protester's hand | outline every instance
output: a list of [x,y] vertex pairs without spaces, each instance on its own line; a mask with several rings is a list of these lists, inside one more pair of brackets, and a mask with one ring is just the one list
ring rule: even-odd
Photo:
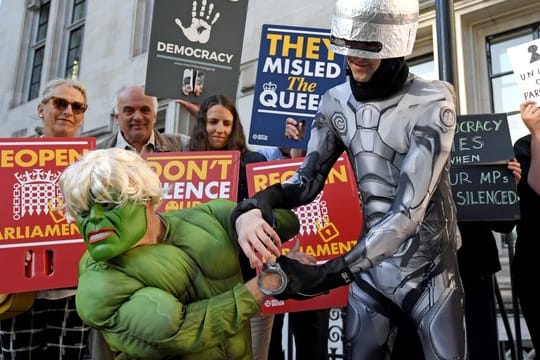
[[27,250],[25,252],[25,267],[29,266],[32,260],[33,256],[31,251]]
[[535,101],[528,100],[524,102],[520,105],[520,112],[523,122],[525,125],[533,135],[540,134],[540,109]]
[[182,106],[186,108],[186,109],[192,116],[196,118],[198,117],[198,113],[200,109],[200,104],[191,102],[186,100],[180,99],[179,99],[176,101],[182,105]]
[[194,88],[194,92],[193,90],[195,96],[200,96],[202,92],[202,86],[196,84]]
[[306,265],[286,256],[282,256],[277,259],[277,263],[286,274],[288,281],[286,288],[283,292],[273,296],[280,300],[290,299],[305,300],[327,293],[331,289],[346,285],[353,281],[354,277],[347,265],[342,257],[331,260],[322,265]]
[[[32,254],[31,252],[27,250],[24,254],[24,266],[28,266],[32,260]],[[8,297],[8,296],[12,294],[0,294],[0,304],[4,302]]]
[[210,37],[212,27],[220,17],[220,13],[216,12],[213,16],[214,3],[207,4],[207,0],[202,0],[199,11],[197,13],[197,1],[195,0],[192,4],[192,17],[191,24],[188,28],[184,26],[179,18],[175,18],[175,22],[182,30],[187,39],[192,42],[199,42],[203,44],[207,43]]
[[521,166],[519,162],[515,159],[513,159],[508,162],[507,168],[511,171],[513,176],[514,176],[516,183],[520,183],[519,182],[521,178]]
[[286,120],[285,133],[285,137],[288,139],[300,140],[300,132],[298,127],[299,123],[298,121],[293,118],[287,118]]
[[249,260],[252,268],[259,268],[263,266],[263,261],[273,263],[280,253],[281,240],[276,232],[262,217],[260,209],[253,209],[244,213],[237,218],[235,224],[238,236],[238,242],[244,253]]
[[203,91],[204,83],[204,79],[205,75],[202,71],[198,70],[197,70],[195,78],[194,94],[195,96],[199,96],[202,95]]

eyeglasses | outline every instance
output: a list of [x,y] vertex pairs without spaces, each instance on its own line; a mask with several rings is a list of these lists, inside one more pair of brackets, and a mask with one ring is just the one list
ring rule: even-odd
[[43,104],[45,104],[50,100],[52,100],[52,103],[55,108],[56,109],[61,111],[65,110],[70,104],[74,114],[82,114],[87,110],[88,106],[89,105],[79,102],[70,102],[67,100],[63,98],[54,96],[50,96],[42,101]]

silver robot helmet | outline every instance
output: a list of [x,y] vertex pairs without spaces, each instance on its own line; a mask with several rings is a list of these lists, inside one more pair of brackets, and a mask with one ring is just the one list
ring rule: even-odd
[[331,23],[331,50],[340,54],[366,58],[381,59],[403,57],[412,53],[418,25],[419,9],[419,0],[336,0],[334,12]]

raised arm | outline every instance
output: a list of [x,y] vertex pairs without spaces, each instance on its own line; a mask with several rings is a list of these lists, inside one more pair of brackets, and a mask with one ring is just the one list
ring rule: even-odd
[[334,135],[323,114],[319,111],[314,120],[306,155],[302,164],[295,174],[284,183],[273,185],[259,192],[249,199],[240,202],[234,211],[231,219],[238,233],[238,242],[250,260],[252,267],[261,267],[262,263],[256,252],[260,254],[263,258],[271,262],[281,254],[275,245],[279,245],[281,241],[288,239],[281,237],[272,230],[273,218],[273,209],[291,209],[310,202],[319,194],[323,187],[327,176],[335,162],[345,149],[342,143]]
[[[411,125],[403,127],[406,131],[401,133],[408,145],[399,169],[398,177],[391,179],[381,178],[385,173],[376,167],[366,173],[360,166],[364,164],[384,164],[384,162],[369,162],[376,154],[368,151],[363,154],[369,158],[366,162],[359,162],[357,176],[368,176],[390,184],[395,184],[395,189],[388,186],[378,186],[372,194],[391,201],[389,207],[380,219],[372,223],[353,249],[342,257],[329,261],[321,267],[314,269],[283,258],[277,259],[293,281],[285,296],[295,293],[302,296],[319,294],[331,288],[349,283],[352,279],[352,273],[367,270],[378,265],[384,260],[396,254],[400,246],[420,231],[421,227],[432,222],[441,222],[439,215],[453,209],[448,178],[449,163],[448,158],[452,145],[456,121],[454,107],[449,96],[442,96],[440,92],[429,99],[423,98],[423,103],[405,109],[412,121],[408,123],[396,123],[396,129],[400,124]],[[431,242],[446,241],[447,233],[442,229],[443,225],[437,225]],[[366,216],[373,215],[372,211],[378,210],[365,206]],[[423,232],[425,237],[432,229],[428,228]],[[437,196],[432,205],[429,200]],[[425,218],[429,208],[430,218]]]

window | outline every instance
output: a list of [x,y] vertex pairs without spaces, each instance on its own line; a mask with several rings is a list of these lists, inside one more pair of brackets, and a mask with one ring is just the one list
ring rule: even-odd
[[79,75],[82,51],[82,45],[83,41],[86,12],[86,7],[87,5],[86,0],[73,0],[70,23],[68,21],[67,29],[69,33],[68,38],[68,44],[66,62],[65,77],[68,78],[77,79]]
[[433,54],[429,54],[427,55],[407,60],[407,64],[409,65],[410,72],[418,76],[428,80],[433,80],[437,79],[436,71],[434,62],[433,58]]
[[526,27],[501,34],[486,37],[486,41],[488,61],[488,72],[492,111],[496,113],[508,113],[508,118],[512,142],[529,133],[520,118],[518,110],[521,102],[520,92],[518,91],[510,61],[506,50],[511,47],[536,39],[540,38],[540,22]]
[[134,24],[134,29],[132,35],[132,56],[134,57],[147,52],[149,45],[149,40],[151,28],[151,24],[154,0],[137,0],[135,7]]
[[167,113],[167,104],[165,103],[158,103],[158,109],[156,119],[155,128],[158,132],[163,133],[165,132],[166,119]]
[[38,97],[40,88],[43,65],[47,31],[49,22],[50,0],[43,0],[39,8],[39,14],[36,27],[35,38],[32,47],[32,62],[30,74],[30,81],[27,99],[29,101]]

